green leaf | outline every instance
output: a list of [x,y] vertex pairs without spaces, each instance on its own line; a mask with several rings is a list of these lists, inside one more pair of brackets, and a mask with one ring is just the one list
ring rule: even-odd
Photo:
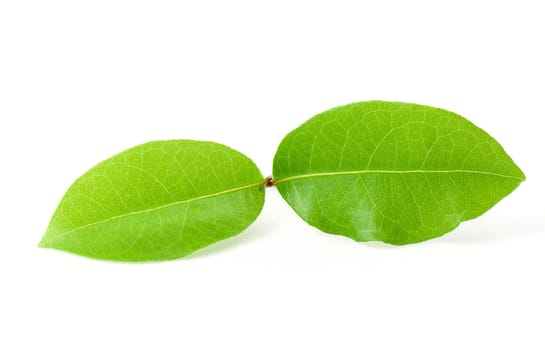
[[460,222],[480,216],[513,190],[526,178],[498,143],[485,132],[457,114],[444,110],[415,104],[372,101],[352,104],[332,109],[314,117],[287,135],[280,145],[275,156],[273,170],[276,185],[282,196],[305,221],[323,231],[347,236],[357,241],[381,241],[393,244],[404,244],[418,242],[440,236],[456,228]]
[[254,221],[262,209],[264,198],[264,178],[254,163],[241,153],[217,143],[186,140],[171,140],[146,143],[120,153],[90,169],[68,189],[52,218],[47,231],[39,246],[59,249],[94,258],[122,261],[142,261],[175,259],[191,253],[205,246],[240,233]]

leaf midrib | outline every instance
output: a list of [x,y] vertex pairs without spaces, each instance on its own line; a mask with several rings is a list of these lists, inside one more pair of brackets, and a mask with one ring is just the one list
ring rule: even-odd
[[[260,186],[262,186],[265,184],[265,180],[259,182],[234,188],[233,188],[218,192],[204,195],[197,197],[192,198],[174,202],[151,208],[118,215],[113,216],[109,218],[102,220],[83,225],[58,235],[48,241],[57,239],[68,234],[93,226],[98,225],[122,218],[151,212],[156,211],[173,206],[190,203],[197,201],[215,197]],[[40,246],[43,242],[40,242]]]
[[524,178],[514,176],[491,172],[472,170],[461,169],[439,170],[426,170],[422,169],[408,170],[385,170],[376,169],[372,170],[339,171],[304,174],[286,177],[275,181],[275,184],[279,184],[290,181],[308,178],[334,176],[347,175],[370,174],[410,174],[419,173],[426,174],[430,173],[433,174],[437,173],[439,174],[444,173],[448,174],[453,173],[469,173],[515,179],[520,181],[524,181]]

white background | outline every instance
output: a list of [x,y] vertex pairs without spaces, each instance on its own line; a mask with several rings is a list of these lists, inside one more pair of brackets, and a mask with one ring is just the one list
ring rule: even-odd
[[[134,1],[20,0],[0,3],[0,121],[2,168],[2,286],[2,349],[495,349],[545,349],[545,208],[543,119],[545,115],[545,27],[539,1],[379,1],[371,5],[364,1]],[[131,146],[151,140],[181,138],[212,140],[226,144],[250,156],[266,175],[270,173],[274,150],[285,134],[315,114],[340,104],[373,99],[414,102],[445,108],[463,115],[495,137],[525,172],[528,179],[515,192],[477,220],[465,223],[445,237],[400,248],[377,243],[359,244],[342,237],[324,234],[306,225],[270,188],[262,215],[244,234],[207,248],[186,259],[154,264],[120,264],[94,260],[36,247],[59,200],[72,181],[97,162]]]

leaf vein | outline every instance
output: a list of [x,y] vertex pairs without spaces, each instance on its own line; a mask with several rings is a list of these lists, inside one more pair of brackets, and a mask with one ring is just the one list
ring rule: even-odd
[[384,170],[376,169],[374,170],[366,170],[344,171],[339,171],[315,173],[297,175],[291,176],[276,180],[275,183],[278,184],[294,180],[309,178],[333,176],[367,174],[411,174],[416,173],[431,174],[436,173],[440,174],[467,173],[486,175],[515,179],[521,181],[525,179],[516,176],[506,175],[492,172],[473,170],[460,169],[440,170],[424,170],[420,169],[416,170]]
[[266,182],[262,181],[260,182],[229,189],[219,192],[204,195],[197,197],[179,201],[177,201],[152,208],[128,213],[114,216],[103,220],[90,223],[62,233],[56,236],[50,240],[55,240],[68,234],[90,227],[98,225],[118,219],[135,215],[141,214],[145,214],[162,209],[182,204],[191,203],[196,201],[215,197],[227,194],[252,188],[262,186]]

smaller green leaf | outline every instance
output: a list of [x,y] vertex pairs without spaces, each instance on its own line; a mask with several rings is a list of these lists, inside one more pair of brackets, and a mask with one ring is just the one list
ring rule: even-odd
[[139,261],[175,259],[189,254],[205,246],[240,233],[253,222],[261,211],[264,201],[264,179],[257,167],[250,159],[237,151],[217,143],[187,140],[171,140],[150,142],[127,150],[104,161],[92,168],[76,181],[67,191],[54,214],[40,246],[63,250],[93,258],[122,261]]
[[286,136],[279,146],[274,161],[273,171],[278,190],[291,207],[307,222],[325,232],[344,235],[358,241],[382,241],[394,244],[414,243],[440,236],[454,229],[460,222],[478,217],[515,189],[525,178],[524,174],[491,136],[459,115],[442,109],[407,103],[372,101],[352,104],[335,108],[315,116]]

